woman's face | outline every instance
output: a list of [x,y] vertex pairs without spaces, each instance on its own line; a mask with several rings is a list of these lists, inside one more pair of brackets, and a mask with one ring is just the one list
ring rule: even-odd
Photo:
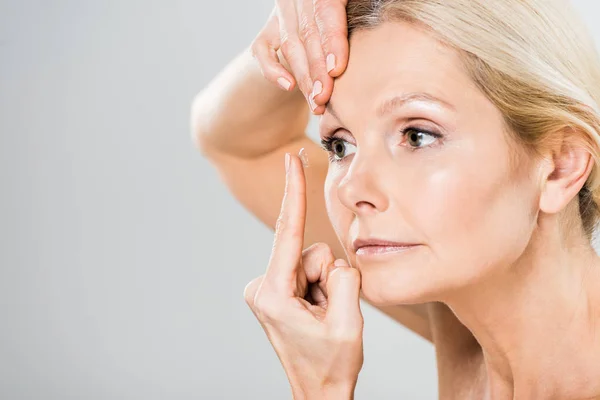
[[[356,32],[352,38],[348,69],[336,82],[331,99],[320,125],[321,139],[333,135],[331,144],[333,152],[325,187],[327,210],[334,228],[347,253],[349,262],[361,271],[363,296],[378,305],[412,303],[439,300],[468,285],[472,285],[510,266],[523,252],[529,241],[536,223],[540,190],[533,160],[516,150],[504,131],[501,113],[475,86],[460,63],[457,53],[439,43],[434,37],[410,24],[393,22],[384,24],[373,30]],[[353,248],[356,239],[379,239],[400,243],[400,246]]]

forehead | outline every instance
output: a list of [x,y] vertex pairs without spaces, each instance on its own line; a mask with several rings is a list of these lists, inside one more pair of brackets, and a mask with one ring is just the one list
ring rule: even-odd
[[359,110],[364,114],[367,110],[370,115],[377,115],[378,107],[384,101],[393,97],[407,93],[426,93],[457,106],[462,103],[465,97],[477,95],[477,90],[464,69],[456,51],[438,41],[434,36],[417,26],[404,22],[387,22],[375,28],[368,30],[360,30],[354,33],[351,39],[348,67],[342,76],[338,77],[330,100],[337,110],[344,108],[351,115]]

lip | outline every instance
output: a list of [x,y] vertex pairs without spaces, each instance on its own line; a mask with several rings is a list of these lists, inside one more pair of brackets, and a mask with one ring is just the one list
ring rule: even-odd
[[414,243],[398,242],[375,238],[370,238],[368,239],[357,239],[353,241],[353,249],[357,256],[367,256],[382,255],[406,251],[418,246],[420,244]]

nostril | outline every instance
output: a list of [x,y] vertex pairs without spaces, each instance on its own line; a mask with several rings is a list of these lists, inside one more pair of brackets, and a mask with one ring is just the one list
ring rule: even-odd
[[370,202],[366,201],[360,201],[356,203],[356,207],[359,208],[375,208],[375,205]]

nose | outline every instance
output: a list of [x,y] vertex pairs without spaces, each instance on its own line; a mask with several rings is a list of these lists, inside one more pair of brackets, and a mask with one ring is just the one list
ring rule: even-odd
[[389,200],[383,189],[385,176],[382,172],[384,166],[381,155],[375,154],[369,154],[365,152],[361,153],[360,150],[355,153],[347,172],[341,180],[338,187],[338,196],[342,204],[357,215],[364,215],[375,214],[379,212],[383,212],[388,208]]

